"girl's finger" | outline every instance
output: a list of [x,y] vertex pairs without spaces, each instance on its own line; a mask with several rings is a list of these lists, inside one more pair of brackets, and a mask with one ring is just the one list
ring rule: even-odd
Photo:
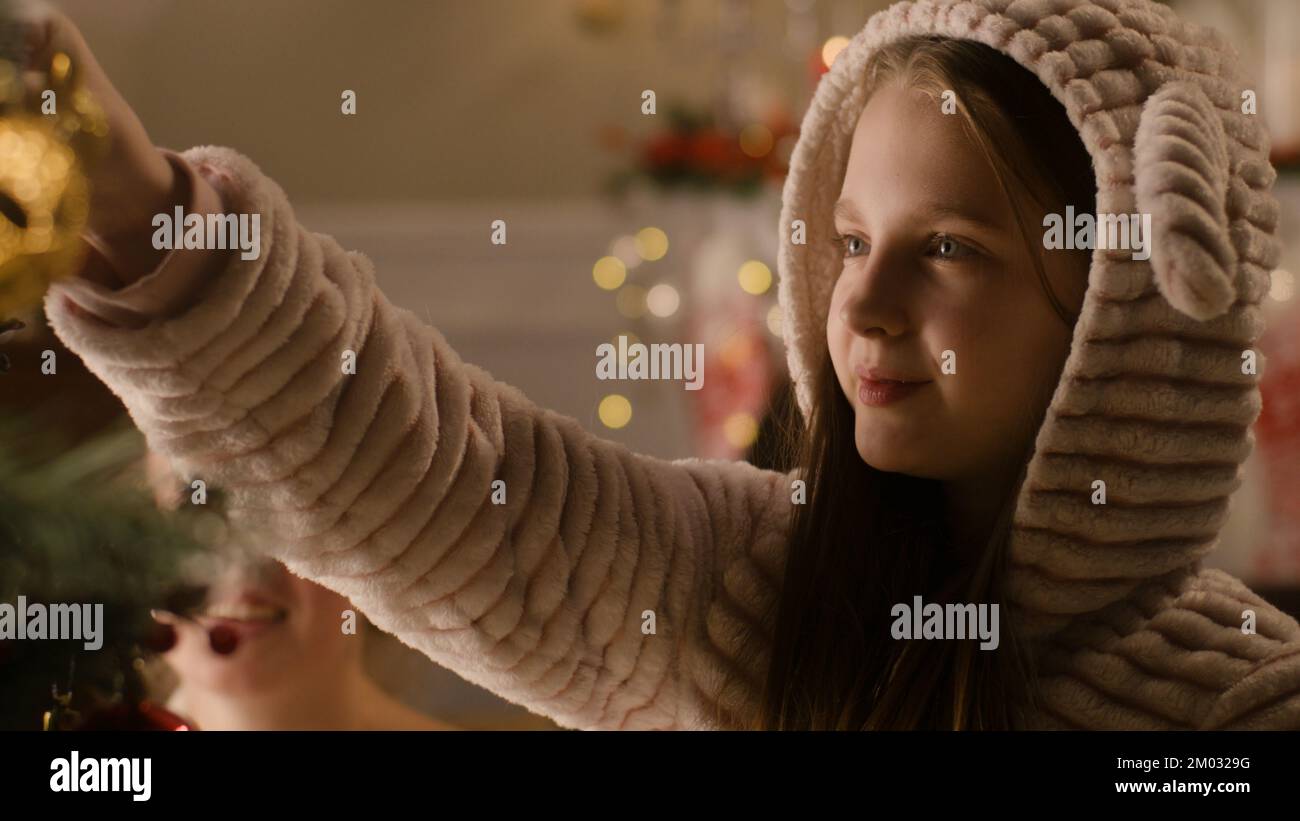
[[13,0],[12,4],[15,24],[20,33],[24,55],[24,67],[32,67],[42,54],[49,49],[53,26],[53,9],[47,4],[33,0]]

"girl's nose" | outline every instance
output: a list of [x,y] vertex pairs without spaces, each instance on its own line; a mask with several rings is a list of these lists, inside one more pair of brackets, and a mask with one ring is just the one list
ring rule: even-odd
[[239,566],[238,573],[242,580],[254,586],[270,588],[284,580],[288,574],[285,568],[280,562],[262,556],[250,557]]
[[273,589],[287,576],[287,571],[279,562],[261,555],[241,544],[228,544],[222,546],[218,573],[214,583],[217,588],[241,590],[247,588]]
[[907,331],[909,324],[908,302],[910,298],[909,278],[916,275],[907,270],[905,264],[895,256],[876,247],[867,260],[844,272],[842,276],[851,277],[847,292],[839,308],[839,318],[845,327],[861,337],[879,334],[898,337]]

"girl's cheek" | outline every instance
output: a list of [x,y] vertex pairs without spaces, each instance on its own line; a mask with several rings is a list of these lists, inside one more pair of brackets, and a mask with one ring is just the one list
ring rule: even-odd
[[977,356],[976,346],[981,342],[979,311],[954,303],[936,304],[925,309],[927,318],[925,329],[926,348],[937,377],[950,379],[963,374],[963,366],[969,370],[981,357]]
[[851,344],[851,334],[839,317],[840,303],[838,288],[833,296],[829,310],[826,329],[826,339],[828,348],[836,374],[842,379],[845,373],[846,362]]

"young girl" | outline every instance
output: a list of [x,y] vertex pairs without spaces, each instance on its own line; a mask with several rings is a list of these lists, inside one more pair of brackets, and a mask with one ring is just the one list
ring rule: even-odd
[[[368,260],[298,226],[283,192],[246,158],[227,148],[156,151],[66,19],[48,16],[33,36],[37,56],[60,48],[82,65],[114,128],[114,152],[96,172],[90,240],[100,253],[77,278],[52,287],[45,306],[58,335],[123,398],[153,448],[227,494],[233,519],[294,571],[349,597],[379,625],[470,680],[573,728],[1159,728],[1300,727],[1300,627],[1229,576],[1199,566],[1217,538],[1260,405],[1250,347],[1261,331],[1260,301],[1277,254],[1265,135],[1239,108],[1241,90],[1225,43],[1147,0],[903,2],[873,17],[820,82],[793,155],[781,220],[780,289],[792,377],[803,418],[799,467],[787,475],[723,461],[656,460],[595,437],[458,358],[439,333],[383,298]],[[180,205],[188,212],[261,214],[261,254],[153,250],[151,217]],[[993,631],[990,640],[917,625],[929,605],[969,605]],[[1069,224],[1070,239],[1096,251],[1059,250],[1044,231],[1053,216],[1096,213],[1102,234]],[[355,374],[339,366],[355,352]]]

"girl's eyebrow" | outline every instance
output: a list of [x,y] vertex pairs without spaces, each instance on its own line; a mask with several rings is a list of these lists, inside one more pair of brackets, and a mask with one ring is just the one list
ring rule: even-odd
[[841,198],[835,205],[833,209],[833,216],[838,219],[842,218],[848,221],[859,223],[865,222],[853,201],[847,198]]
[[948,204],[936,204],[930,207],[931,212],[938,216],[955,218],[970,223],[995,231],[1002,231],[1008,227],[999,219],[981,209],[970,209],[958,207]]
[[[935,216],[955,218],[996,231],[1006,230],[1007,226],[1000,220],[986,213],[981,209],[970,209],[956,206],[950,203],[932,203],[921,208]],[[833,208],[833,217],[860,224],[865,222],[855,203],[851,199],[841,198]]]

